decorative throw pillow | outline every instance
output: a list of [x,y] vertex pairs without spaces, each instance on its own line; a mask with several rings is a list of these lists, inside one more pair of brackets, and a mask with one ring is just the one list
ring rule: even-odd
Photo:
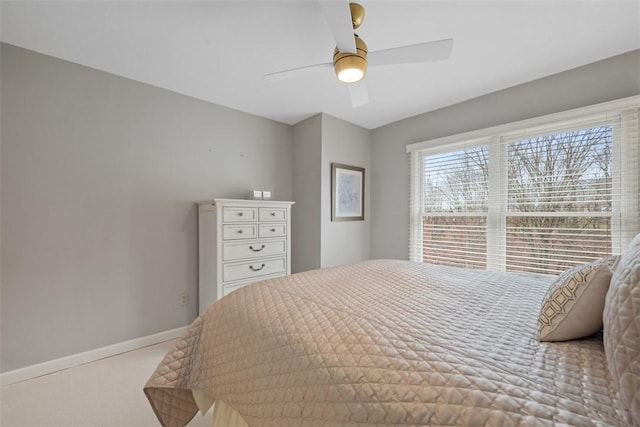
[[546,294],[539,314],[537,339],[541,341],[563,341],[576,339],[591,335],[601,330],[603,325],[602,315],[606,296],[612,274],[606,258],[594,262],[573,267],[560,274],[552,284]]
[[640,234],[638,234],[621,257],[612,277],[610,289],[606,298],[603,320],[604,324],[604,346],[610,372],[618,387],[619,394],[622,401],[631,412],[635,422],[640,424]]
[[612,272],[612,273],[616,271],[615,270],[620,260],[621,256],[619,255],[611,255],[604,258],[603,259],[604,262],[608,265]]

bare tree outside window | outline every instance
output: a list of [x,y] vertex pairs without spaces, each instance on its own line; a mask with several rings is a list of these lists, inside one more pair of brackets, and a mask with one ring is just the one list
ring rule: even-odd
[[[506,242],[505,267],[507,271],[536,272],[546,274],[555,274],[573,265],[611,253],[612,171],[612,126],[600,126],[549,135],[518,139],[507,143],[507,151],[505,183],[507,193],[504,217]],[[423,157],[423,262],[481,268],[486,268],[487,246],[487,217],[489,198],[489,149],[485,146]]]
[[[611,253],[611,241],[612,183],[611,176],[612,154],[612,127],[604,126],[515,141],[509,144],[507,239],[507,270],[540,272],[554,274],[574,265]],[[509,215],[515,213],[525,214],[520,216]]]
[[423,261],[431,263],[485,269],[486,265],[486,214],[488,207],[488,148],[478,147],[425,158],[424,172],[425,180],[423,200],[426,214],[423,218]]

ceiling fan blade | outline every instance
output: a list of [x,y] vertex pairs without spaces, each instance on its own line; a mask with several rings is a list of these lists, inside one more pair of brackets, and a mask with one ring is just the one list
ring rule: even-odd
[[333,69],[333,63],[322,63],[313,65],[285,70],[280,71],[271,73],[264,75],[264,79],[275,82],[284,80],[292,78],[297,78],[316,73],[319,71],[327,69]]
[[451,54],[453,46],[453,39],[446,39],[437,41],[415,44],[368,53],[368,65],[375,66],[382,65],[401,64],[444,60],[449,58]]
[[353,27],[351,20],[351,14],[348,0],[318,0],[326,21],[332,33],[339,51],[346,53],[356,53],[356,48]]
[[355,83],[349,83],[348,85],[351,99],[352,107],[356,108],[369,103],[369,98],[367,89],[363,79]]

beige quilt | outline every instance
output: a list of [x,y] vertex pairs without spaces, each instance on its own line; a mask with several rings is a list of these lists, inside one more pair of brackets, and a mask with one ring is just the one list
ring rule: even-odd
[[601,335],[564,343],[541,343],[535,340],[538,311],[551,277],[461,269],[402,261],[382,260],[301,273],[262,282],[240,289],[214,304],[192,324],[173,350],[168,353],[144,388],[160,423],[166,426],[184,426],[198,410],[194,393],[203,409],[214,400],[221,400],[237,411],[250,426],[362,426],[366,425],[475,426],[544,426],[568,424],[578,426],[631,426],[630,415],[621,403],[607,366]]

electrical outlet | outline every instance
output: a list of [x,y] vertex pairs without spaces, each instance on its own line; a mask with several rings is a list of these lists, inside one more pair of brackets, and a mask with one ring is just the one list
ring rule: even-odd
[[189,295],[188,293],[184,293],[180,295],[180,305],[183,306],[187,306],[189,302]]

